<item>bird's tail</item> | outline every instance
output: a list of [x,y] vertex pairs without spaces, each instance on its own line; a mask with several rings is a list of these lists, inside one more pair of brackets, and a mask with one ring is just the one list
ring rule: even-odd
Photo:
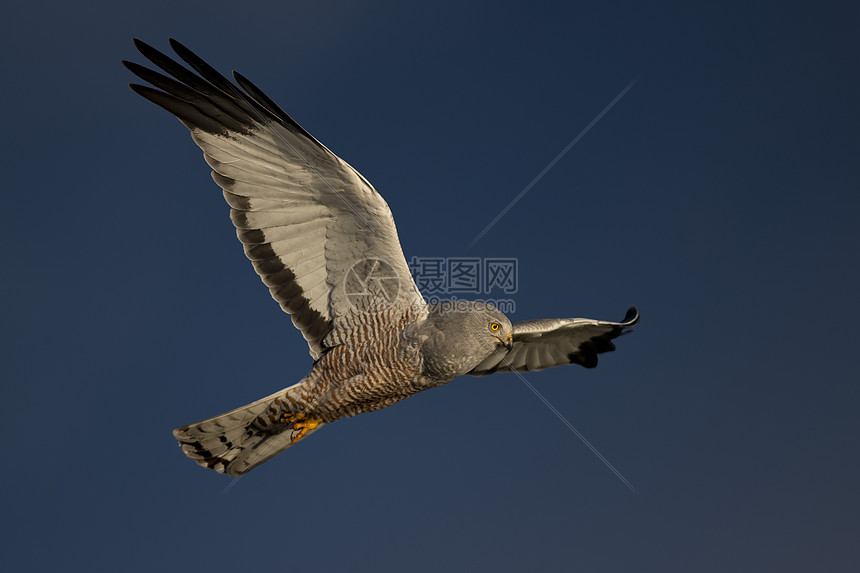
[[321,427],[323,423],[318,420],[307,419],[302,412],[286,414],[289,410],[285,398],[292,389],[297,389],[304,382],[300,383],[237,409],[197,423],[180,427],[172,431],[184,453],[201,466],[232,476],[242,475],[285,450]]

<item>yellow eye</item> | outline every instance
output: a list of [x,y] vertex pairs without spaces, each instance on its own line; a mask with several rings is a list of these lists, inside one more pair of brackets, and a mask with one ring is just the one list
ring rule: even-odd
[[496,331],[498,331],[501,327],[499,323],[495,322],[494,322],[490,324],[490,329],[495,332]]

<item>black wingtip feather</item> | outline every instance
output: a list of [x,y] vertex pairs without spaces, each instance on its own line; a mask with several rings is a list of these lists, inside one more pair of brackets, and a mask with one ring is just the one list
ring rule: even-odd
[[[225,129],[251,130],[257,122],[276,121],[310,140],[324,150],[327,149],[251,82],[236,72],[234,76],[241,89],[176,39],[170,37],[169,44],[178,56],[195,71],[189,70],[168,56],[138,38],[133,38],[133,43],[140,53],[159,68],[177,80],[182,87],[175,86],[172,79],[130,62],[123,61],[124,65],[142,79],[155,85],[176,98],[184,99],[199,110],[195,112],[186,112],[179,118],[190,127],[197,127],[213,133],[223,133]],[[199,114],[211,117],[201,125],[194,124]],[[175,114],[173,109],[147,98]],[[212,126],[219,123],[226,123],[213,131]],[[225,122],[222,117],[225,113],[230,119]]]
[[244,91],[260,105],[280,121],[293,127],[303,135],[316,143],[322,147],[321,143],[302,127],[259,88],[249,80],[237,71],[233,71],[232,73],[235,80]]
[[123,60],[124,66],[141,79],[166,92],[177,98],[188,102],[192,102],[200,97],[198,92],[177,80],[133,62]]
[[223,92],[239,99],[243,99],[243,93],[223,75],[188,48],[173,38],[169,38],[169,44],[179,57],[189,65],[205,79]]
[[639,323],[640,317],[638,310],[635,306],[631,306],[627,311],[624,318],[621,322],[622,325],[626,327],[631,327]]
[[576,364],[588,369],[594,369],[598,364],[598,358],[597,353],[590,349],[586,351],[581,351],[578,353],[573,353],[568,356],[568,358],[572,364]]
[[211,133],[226,133],[227,129],[223,123],[202,112],[191,104],[177,97],[150,87],[132,83],[128,85],[134,92],[171,113],[191,129],[199,129]]

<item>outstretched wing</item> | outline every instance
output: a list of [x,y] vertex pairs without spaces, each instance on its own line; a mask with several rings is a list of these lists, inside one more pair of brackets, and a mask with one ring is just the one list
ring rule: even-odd
[[409,273],[389,207],[367,180],[308,133],[253,84],[238,73],[233,74],[240,89],[180,43],[170,39],[171,48],[192,68],[193,72],[147,44],[135,39],[136,48],[148,59],[171,77],[125,60],[124,65],[155,88],[130,83],[131,89],[175,115],[191,131],[231,209],[231,217],[248,258],[278,303],[304,335],[315,360],[326,350],[323,340],[343,315],[380,305],[405,307],[424,303]]
[[487,358],[469,373],[476,376],[509,371],[533,371],[566,364],[578,364],[587,368],[596,367],[598,360],[597,354],[616,350],[612,339],[627,333],[640,320],[636,307],[631,307],[621,323],[578,318],[568,319],[541,319],[513,323],[513,344],[510,351],[502,347]]

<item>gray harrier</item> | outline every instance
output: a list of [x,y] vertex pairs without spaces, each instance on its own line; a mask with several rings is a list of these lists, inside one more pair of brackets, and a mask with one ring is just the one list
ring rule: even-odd
[[249,259],[272,295],[307,340],[314,362],[310,373],[300,382],[241,408],[173,431],[186,455],[202,466],[237,477],[269,459],[329,422],[388,406],[424,390],[442,385],[463,374],[484,375],[496,372],[537,370],[564,364],[596,367],[598,354],[614,350],[613,340],[638,322],[638,311],[631,307],[621,323],[582,319],[531,320],[514,324],[493,305],[460,301],[426,304],[408,270],[388,205],[363,176],[321,144],[247,79],[234,71],[235,85],[178,42],[170,40],[171,47],[194,72],[141,41],[134,40],[141,53],[169,76],[130,62],[123,62],[133,73],[156,88],[131,83],[132,90],[175,115],[191,132],[231,208],[231,217]]

